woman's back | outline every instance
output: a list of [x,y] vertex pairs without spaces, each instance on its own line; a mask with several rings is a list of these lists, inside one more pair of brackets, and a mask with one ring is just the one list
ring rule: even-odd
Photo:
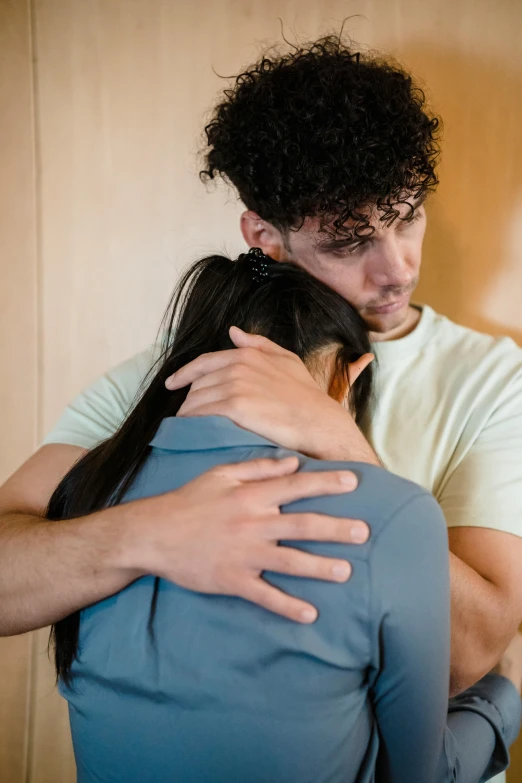
[[[79,660],[72,667],[76,694],[59,687],[69,703],[79,783],[121,781],[123,769],[126,783],[176,781],[311,783],[373,781],[379,745],[375,716],[382,736],[379,762],[384,780],[433,781],[447,760],[440,757],[447,708],[449,645],[449,588],[446,526],[438,505],[427,491],[384,470],[362,463],[348,463],[360,480],[355,493],[299,501],[282,510],[306,510],[367,520],[372,532],[368,543],[358,547],[318,543],[298,545],[302,550],[349,559],[354,570],[348,583],[336,584],[265,573],[266,580],[318,606],[320,618],[312,625],[298,625],[237,598],[196,594],[161,579],[154,623],[155,645],[146,632],[155,577],[142,577],[120,593],[82,611]],[[165,419],[152,442],[154,448],[125,500],[163,493],[180,486],[215,465],[289,453],[222,417],[171,418]],[[338,465],[302,458],[302,471],[325,470]]]

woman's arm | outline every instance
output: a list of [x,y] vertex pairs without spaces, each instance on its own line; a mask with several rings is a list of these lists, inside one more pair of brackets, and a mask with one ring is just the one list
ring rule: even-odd
[[378,535],[371,552],[373,639],[375,668],[372,689],[376,717],[381,738],[377,776],[383,783],[446,783],[449,779],[459,783],[478,783],[505,769],[508,763],[508,748],[518,732],[520,720],[520,698],[514,686],[503,677],[489,675],[451,703],[448,716],[450,644],[450,597],[448,549],[446,525],[440,507],[429,494],[421,494],[408,501]]

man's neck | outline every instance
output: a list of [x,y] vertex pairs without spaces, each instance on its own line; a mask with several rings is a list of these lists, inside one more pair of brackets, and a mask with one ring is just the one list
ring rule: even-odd
[[383,333],[379,332],[369,332],[370,342],[381,342],[400,339],[411,333],[416,327],[422,314],[422,311],[410,305],[408,309],[408,313],[407,317],[403,323],[391,330]]

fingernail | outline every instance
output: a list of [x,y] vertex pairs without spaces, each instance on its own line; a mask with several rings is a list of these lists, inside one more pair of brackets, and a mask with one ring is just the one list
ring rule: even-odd
[[301,618],[303,622],[305,622],[309,623],[315,621],[317,617],[317,611],[312,609],[306,609],[301,612]]
[[352,540],[356,543],[363,543],[367,541],[369,536],[369,530],[367,525],[362,524],[360,525],[355,525],[352,529]]
[[357,486],[357,478],[355,474],[350,472],[341,473],[340,479],[341,483],[345,484],[349,488],[355,489]]
[[334,566],[332,570],[333,572],[333,576],[340,581],[346,581],[349,577],[351,573],[351,566],[347,563],[339,563]]

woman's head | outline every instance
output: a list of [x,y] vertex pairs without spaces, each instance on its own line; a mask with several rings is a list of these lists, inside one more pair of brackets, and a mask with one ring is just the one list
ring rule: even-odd
[[[200,354],[234,347],[229,335],[230,326],[234,325],[247,332],[262,335],[299,356],[319,384],[340,402],[344,401],[352,383],[368,362],[356,363],[371,350],[367,328],[357,312],[347,301],[296,265],[288,263],[276,263],[255,248],[233,260],[218,255],[205,258],[193,265],[183,277],[171,307],[165,349],[166,365],[183,365]],[[371,394],[372,373],[369,367],[351,387],[350,400],[357,422],[363,418]]]
[[[144,390],[118,431],[82,458],[61,481],[50,500],[47,516],[50,520],[72,519],[120,502],[130,487],[151,450],[149,445],[163,419],[176,414],[187,396],[188,388],[170,391],[165,388],[166,378],[201,354],[234,347],[229,334],[230,327],[234,325],[246,331],[261,334],[298,355],[308,366],[320,384],[339,401],[345,401],[350,375],[369,350],[369,339],[363,320],[344,299],[295,265],[274,262],[255,249],[235,260],[216,255],[198,261],[186,272],[178,285],[165,319],[162,354],[147,379]],[[78,650],[80,613],[76,611],[53,626],[50,639],[54,644],[57,676],[71,687],[71,668]],[[360,421],[371,397],[371,364],[354,383],[350,393],[351,408],[356,421]],[[153,622],[159,582],[156,578],[149,622],[149,631],[153,637]]]

